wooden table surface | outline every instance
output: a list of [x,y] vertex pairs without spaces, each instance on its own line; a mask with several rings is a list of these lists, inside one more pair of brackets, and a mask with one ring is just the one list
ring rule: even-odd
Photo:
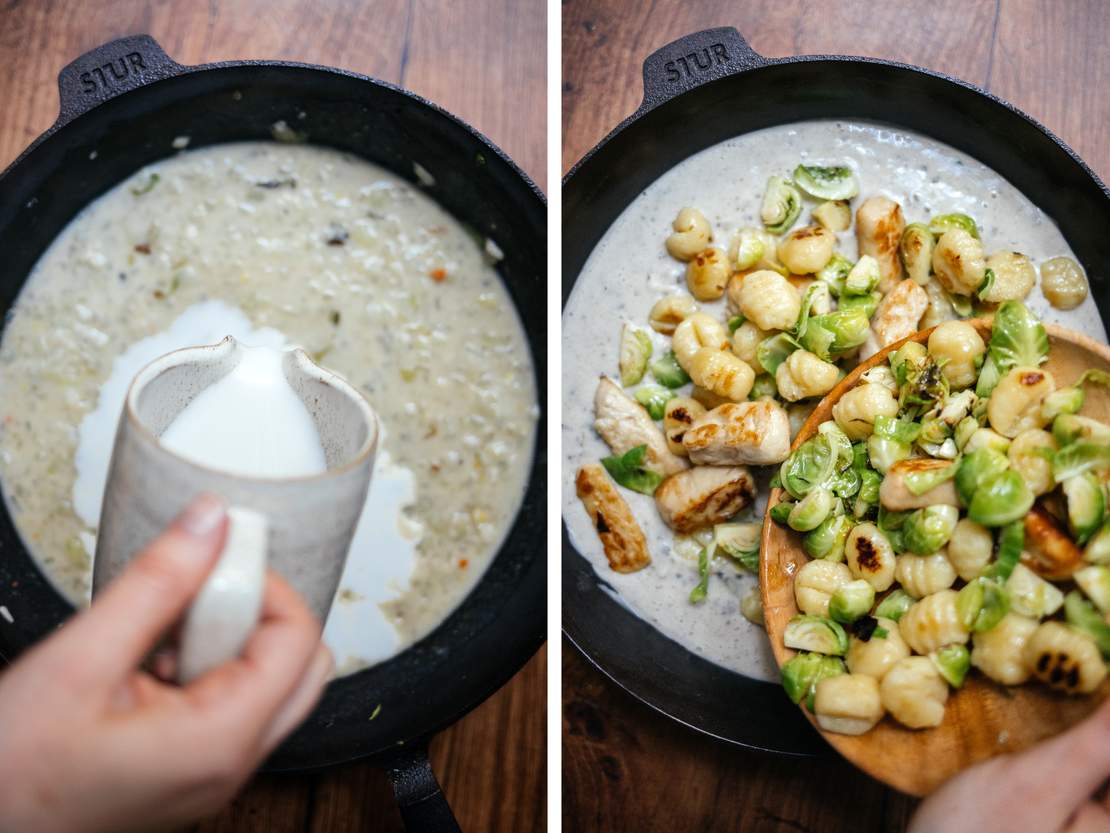
[[[1110,177],[1110,147],[1105,131],[1110,122],[1110,50],[1110,14],[1104,0],[956,0],[816,3],[805,0],[702,0],[696,3],[634,3],[617,0],[567,0],[563,7],[563,167],[565,171],[641,102],[641,61],[652,51],[686,33],[716,26],[735,25],[757,52],[767,56],[822,53],[871,55],[930,67],[984,87],[1034,116],[1070,144],[1105,181]],[[578,833],[737,830],[823,833],[904,830],[915,803],[859,773],[840,759],[788,760],[738,750],[710,740],[656,715],[613,685],[565,641],[563,645],[563,812],[566,830]]]
[[[542,0],[484,0],[465,4],[430,0],[331,0],[327,3],[286,0],[157,0],[8,0],[0,4],[0,97],[5,109],[0,125],[0,170],[53,121],[58,109],[56,78],[61,67],[88,49],[125,34],[150,33],[182,64],[251,57],[296,60],[346,68],[398,84],[429,98],[483,131],[544,188],[546,177],[546,7]],[[546,754],[545,747],[546,651],[541,651],[514,679],[484,705],[431,742],[431,761],[464,830],[514,833],[545,829]],[[202,833],[346,833],[402,830],[385,775],[369,765],[355,764],[307,776],[257,777],[227,811],[195,828]]]

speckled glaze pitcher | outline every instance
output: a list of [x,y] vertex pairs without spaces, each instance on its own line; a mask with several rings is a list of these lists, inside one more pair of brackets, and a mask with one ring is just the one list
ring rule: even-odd
[[328,468],[318,475],[284,478],[255,478],[224,472],[187,460],[164,446],[158,438],[197,395],[229,373],[243,357],[244,348],[230,336],[217,344],[174,351],[148,364],[132,382],[119,423],[104,498],[93,573],[94,597],[199,494],[207,492],[221,497],[230,506],[227,540],[217,563],[184,619],[179,642],[178,677],[183,683],[238,655],[258,621],[266,564],[276,569],[303,597],[322,623],[326,618],[342,574],[351,540],[366,498],[379,434],[377,416],[362,395],[342,378],[315,365],[301,349],[288,351],[281,362],[285,377],[313,417]]

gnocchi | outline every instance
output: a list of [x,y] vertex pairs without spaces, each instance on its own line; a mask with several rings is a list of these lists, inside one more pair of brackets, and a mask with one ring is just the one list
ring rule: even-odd
[[649,324],[655,331],[665,335],[672,335],[679,324],[699,310],[692,296],[682,294],[665,297],[656,302],[651,309],[649,316]]
[[782,264],[794,274],[813,274],[825,266],[832,256],[836,242],[836,235],[821,225],[802,227],[791,232],[778,246],[778,257]]
[[906,592],[919,599],[950,587],[955,583],[957,574],[943,550],[929,555],[902,554],[897,556],[895,579]]
[[851,638],[849,648],[845,658],[850,673],[870,676],[879,681],[900,660],[910,656],[910,650],[900,633],[897,623],[892,620],[880,617],[877,620],[879,626],[887,633],[883,636],[873,635],[865,641],[855,636]]
[[711,347],[703,347],[696,352],[686,368],[691,379],[698,385],[730,401],[737,402],[745,400],[752,388],[756,374],[750,366],[730,352],[715,349]]
[[668,447],[673,454],[685,457],[688,453],[682,441],[685,433],[699,417],[706,413],[706,408],[697,401],[689,397],[676,397],[669,400],[665,406],[663,423],[665,439]]
[[907,644],[918,654],[926,655],[947,645],[967,643],[970,635],[968,628],[963,624],[957,610],[957,591],[947,589],[924,597],[912,605],[899,622],[900,631]]
[[939,325],[930,335],[928,341],[928,351],[938,362],[942,362],[941,371],[951,387],[958,390],[966,388],[975,383],[978,377],[978,367],[986,350],[986,345],[974,326],[964,321],[951,321]]
[[943,720],[948,694],[948,686],[930,659],[923,656],[912,656],[900,660],[889,670],[880,683],[880,694],[883,707],[900,723],[909,728],[916,729],[938,726]]
[[799,609],[807,615],[827,616],[830,599],[837,589],[851,581],[853,577],[847,566],[843,563],[826,560],[812,560],[802,566],[795,577],[794,584],[795,597]]
[[882,416],[894,417],[898,411],[898,404],[893,393],[884,384],[868,383],[854,388],[845,394],[832,408],[832,417],[849,438],[854,441],[865,439],[873,433],[875,417]]
[[1063,623],[1056,621],[1048,621],[1039,625],[1026,642],[1023,651],[1025,665],[1033,676],[1053,688],[1070,694],[1094,692],[1106,677],[1107,669],[1098,648],[1090,637]]
[[758,360],[758,349],[760,344],[772,334],[761,329],[751,321],[745,321],[734,331],[732,339],[732,350],[735,355],[748,364],[757,373],[763,373],[764,369]]
[[816,686],[814,707],[817,723],[822,729],[843,734],[856,735],[865,733],[875,726],[884,715],[884,709],[881,700],[878,681],[873,677],[860,674],[842,674],[820,680]]
[[1048,422],[1040,410],[1044,399],[1056,389],[1054,379],[1048,371],[1032,367],[1016,367],[1002,378],[990,396],[987,413],[992,428],[1000,434],[1011,439],[1032,428],[1041,428]]
[[1011,611],[992,629],[972,635],[971,664],[980,670],[989,678],[1005,685],[1018,685],[1028,680],[1030,673],[1023,658],[1024,646],[1038,625],[1035,620]]
[[689,315],[676,326],[672,338],[672,349],[680,366],[689,374],[689,365],[698,351],[703,348],[709,348],[717,351],[730,349],[730,342],[727,331],[723,324],[708,314],[699,312]]
[[698,301],[712,301],[722,297],[732,272],[726,254],[722,249],[711,247],[696,254],[688,263],[686,277],[688,289]]
[[1041,264],[1040,271],[1042,293],[1052,306],[1062,310],[1074,309],[1084,302],[1089,292],[1088,280],[1081,268],[1073,259],[1066,257],[1055,257]]
[[793,328],[797,322],[801,307],[801,297],[797,289],[785,278],[776,272],[768,270],[759,270],[746,275],[742,280],[737,292],[737,305],[740,312],[762,330],[788,330]]
[[876,525],[868,522],[857,525],[850,531],[845,546],[848,568],[853,578],[866,580],[878,593],[887,590],[894,582],[896,563],[896,558],[889,542]]
[[986,259],[986,268],[994,276],[983,289],[980,295],[981,299],[988,303],[999,303],[1009,300],[1022,300],[1029,294],[1036,282],[1037,276],[1035,267],[1027,256],[1014,252],[999,252]]
[[1011,467],[1019,473],[1037,497],[1054,489],[1055,483],[1052,472],[1051,456],[1058,448],[1056,441],[1049,432],[1036,428],[1029,428],[1018,434],[1010,444],[1007,453]]
[[947,557],[961,580],[970,581],[979,576],[991,561],[994,543],[992,534],[987,528],[968,518],[961,518],[957,523],[947,548]]
[[977,292],[983,283],[986,269],[986,262],[980,241],[966,230],[961,228],[952,228],[942,234],[934,250],[932,262],[934,272],[943,287],[950,293],[955,295],[970,296]]
[[681,261],[689,261],[706,248],[712,237],[710,224],[702,212],[695,208],[685,207],[680,210],[672,223],[673,233],[666,239],[666,249],[671,256]]
[[840,377],[840,372],[836,365],[823,360],[807,350],[796,350],[778,366],[775,376],[776,385],[780,395],[788,401],[793,402],[806,398],[822,396],[835,386]]

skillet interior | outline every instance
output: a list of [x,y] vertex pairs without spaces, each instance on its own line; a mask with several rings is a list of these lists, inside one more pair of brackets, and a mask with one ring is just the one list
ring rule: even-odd
[[[1060,140],[1009,105],[964,83],[915,68],[864,58],[806,57],[771,62],[713,80],[666,101],[650,71],[662,52],[685,53],[723,38],[750,63],[763,64],[733,30],[713,30],[666,46],[644,64],[648,87],[645,101],[664,101],[651,110],[646,106],[619,126],[568,173],[563,186],[563,306],[592,250],[619,214],[651,183],[690,155],[739,134],[785,123],[822,118],[865,119],[912,129],[959,148],[999,172],[1056,221],[1086,270],[1105,325],[1110,307],[1110,234],[1110,192]],[[589,563],[572,546],[563,525],[563,623],[568,636],[590,660],[626,690],[660,712],[712,736],[747,746],[788,753],[804,753],[826,749],[776,685],[754,681],[705,660],[668,638],[613,599]]]
[[[316,143],[355,153],[413,181],[413,160],[433,174],[437,183],[428,192],[456,217],[496,240],[506,255],[500,270],[525,327],[534,363],[541,413],[528,492],[507,540],[481,581],[455,612],[428,637],[395,658],[332,684],[313,716],[268,762],[275,769],[314,767],[397,748],[399,743],[421,738],[456,720],[508,680],[538,648],[544,637],[546,452],[544,448],[546,211],[541,194],[513,164],[476,132],[416,96],[353,74],[301,65],[248,62],[182,69],[182,75],[151,83],[106,102],[45,137],[0,177],[0,308],[7,314],[35,261],[78,210],[145,164],[170,155],[175,136],[190,136],[192,148],[220,142],[271,138],[271,125],[281,119]],[[0,509],[0,600],[14,616],[14,624],[0,619],[0,650],[11,656],[58,625],[72,610],[41,575],[23,547],[5,506]],[[373,722],[367,718],[378,703],[383,709]]]

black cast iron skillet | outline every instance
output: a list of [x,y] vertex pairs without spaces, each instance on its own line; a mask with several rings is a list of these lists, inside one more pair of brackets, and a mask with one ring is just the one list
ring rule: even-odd
[[[1056,221],[1087,272],[1105,324],[1110,304],[1110,193],[1073,151],[1041,125],[1008,104],[964,82],[915,67],[867,58],[828,56],[767,59],[754,52],[734,28],[721,28],[695,33],[664,46],[646,59],[643,69],[645,94],[642,106],[576,164],[563,181],[563,307],[587,258],[612,221],[652,182],[689,155],[736,135],[783,123],[822,118],[864,119],[884,122],[922,132],[966,152],[1005,177]],[[563,622],[566,635],[589,659],[620,686],[661,713],[713,737],[744,746],[790,754],[808,754],[827,748],[778,686],[752,680],[697,657],[613,600],[589,563],[574,548],[563,525]],[[589,407],[589,403],[567,403],[565,407]]]
[[[482,135],[434,105],[398,88],[349,72],[288,62],[230,62],[191,67],[175,64],[148,35],[115,40],[80,57],[60,73],[61,112],[58,121],[0,176],[0,312],[9,310],[36,260],[79,209],[144,165],[174,153],[171,144],[176,136],[190,136],[192,148],[223,142],[271,138],[271,125],[282,119],[312,142],[355,153],[412,181],[416,161],[436,178],[428,192],[455,216],[496,241],[506,255],[499,268],[528,334],[542,413],[545,372],[546,210],[542,194],[514,164]],[[516,521],[487,573],[458,609],[427,638],[387,662],[333,683],[309,720],[267,762],[273,771],[313,768],[373,755],[389,770],[407,823],[428,830],[457,830],[426,759],[426,739],[468,712],[506,682],[543,643],[545,626],[545,527],[546,461],[544,418],[540,418],[529,486]],[[15,621],[0,620],[0,651],[10,658],[60,624],[73,610],[36,568],[22,544],[5,506],[0,509],[0,599]]]

